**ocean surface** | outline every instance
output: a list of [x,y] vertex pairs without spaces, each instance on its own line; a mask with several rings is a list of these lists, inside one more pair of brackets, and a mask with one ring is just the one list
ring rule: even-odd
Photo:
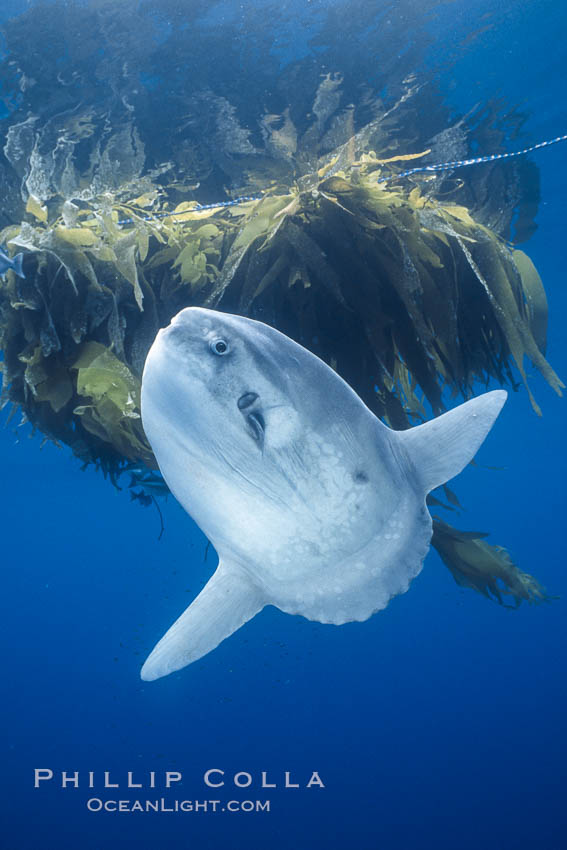
[[[166,529],[161,539],[158,512],[141,508],[91,468],[84,471],[68,449],[45,444],[16,418],[0,430],[3,667],[1,801],[3,850],[88,850],[173,847],[200,850],[327,849],[404,850],[561,850],[567,845],[566,618],[566,405],[531,368],[530,379],[544,415],[537,418],[523,389],[513,392],[477,459],[458,479],[462,527],[491,531],[495,542],[503,541],[517,563],[558,598],[546,604],[507,609],[457,585],[433,550],[409,590],[367,622],[328,627],[267,608],[208,656],[188,668],[156,682],[141,682],[138,672],[149,650],[211,575],[217,558],[196,526],[171,497],[161,504]],[[431,62],[453,114],[462,114],[493,96],[520,107],[525,119],[518,148],[566,133],[567,9],[553,0],[458,1],[441,5],[427,25],[428,46],[421,71]],[[563,380],[567,374],[566,204],[567,147],[565,142],[531,155],[542,176],[536,234],[524,246],[540,272],[551,304],[547,357]],[[220,800],[221,810],[152,813],[88,811],[88,799]],[[287,3],[286,56],[311,50],[304,18],[327,4]],[[235,14],[242,28],[262,12],[263,3],[230,1],[210,14]],[[226,811],[229,800],[270,800],[270,811]],[[208,769],[224,770],[225,786],[208,789],[202,777]],[[27,11],[30,4],[3,1],[0,8],[4,20]],[[79,787],[61,787],[61,772],[79,772]],[[34,769],[53,771],[53,778],[34,789]],[[184,782],[164,789],[165,771],[181,772]],[[232,777],[243,771],[253,778],[249,788],[235,788]],[[316,771],[325,787],[304,787]],[[126,789],[127,772],[143,789]],[[104,789],[104,771],[119,789]],[[262,771],[276,788],[261,788]],[[169,126],[158,126],[155,133],[167,137]]]

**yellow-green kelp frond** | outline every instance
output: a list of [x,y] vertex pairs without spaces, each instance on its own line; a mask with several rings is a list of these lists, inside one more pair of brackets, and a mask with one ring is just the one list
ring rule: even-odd
[[140,402],[140,382],[120,360],[101,344],[94,342],[88,342],[81,346],[79,357],[71,366],[76,375],[75,392],[81,402],[73,410],[73,414],[81,418],[82,425],[87,431],[110,445],[128,460],[139,460],[147,464],[156,464],[141,425]]
[[517,608],[523,601],[533,604],[549,601],[554,598],[548,595],[545,590],[534,577],[520,570],[513,562],[508,552],[500,546],[489,544],[483,539],[489,535],[481,532],[469,532],[461,531],[444,522],[438,518],[434,518],[432,544],[453,576],[458,585],[474,590],[504,606]]

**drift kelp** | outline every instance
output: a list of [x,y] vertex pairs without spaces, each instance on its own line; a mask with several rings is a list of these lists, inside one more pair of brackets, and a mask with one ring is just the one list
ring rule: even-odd
[[[74,63],[52,80],[53,61],[33,39],[53,28],[56,16],[42,7],[43,27],[24,16],[6,27],[8,51],[18,61],[2,65],[3,80],[18,89],[3,124],[6,140],[0,172],[9,224],[0,235],[11,256],[23,251],[25,280],[8,271],[0,284],[0,344],[4,353],[4,394],[48,437],[67,443],[83,461],[96,463],[115,478],[123,469],[156,466],[140,422],[139,387],[144,360],[158,330],[185,306],[202,305],[262,319],[314,351],[348,381],[374,413],[399,430],[444,410],[447,396],[470,396],[478,379],[516,386],[517,376],[527,385],[524,361],[529,358],[558,393],[562,385],[544,357],[547,305],[541,281],[528,257],[509,243],[532,232],[538,173],[531,164],[493,162],[463,180],[451,172],[395,181],[395,175],[417,165],[464,158],[478,147],[497,152],[521,126],[522,117],[490,105],[451,124],[436,89],[408,73],[419,61],[412,49],[400,61],[391,30],[363,26],[368,4],[352,4],[348,23],[369,40],[364,56],[380,55],[383,71],[364,59],[351,68],[337,43],[333,11],[315,40],[326,53],[326,71],[309,56],[283,68],[275,58],[269,25],[258,22],[258,32],[218,41],[235,53],[232,61],[215,47],[219,38],[209,27],[200,32],[196,5],[190,79],[179,77],[187,54],[185,29],[172,30],[163,44],[139,36],[154,24],[145,16],[133,40],[129,5],[101,4],[95,9],[68,8],[53,37]],[[465,541],[450,563],[463,575],[466,552],[491,581],[514,587],[514,577]],[[153,97],[139,79],[152,76],[152,63],[172,73],[154,77],[163,97]],[[246,195],[260,199],[206,210],[200,208]],[[97,33],[93,42],[75,42],[77,30]],[[97,79],[113,79],[102,101]],[[230,67],[239,67],[239,87],[234,86]],[[155,125],[169,128],[156,138]],[[279,26],[284,12],[273,9]]]
[[[268,194],[262,200],[217,210],[196,211],[191,201],[177,206],[171,217],[147,221],[147,211],[156,204],[144,197],[127,205],[105,198],[106,208],[76,207],[72,224],[62,216],[47,224],[32,202],[28,207],[36,222],[5,230],[0,237],[28,253],[26,280],[8,274],[3,289],[5,371],[9,399],[27,406],[30,419],[63,440],[57,417],[70,411],[71,398],[50,404],[45,382],[66,369],[68,382],[81,345],[90,339],[111,349],[117,362],[124,362],[139,376],[146,352],[157,331],[180,308],[194,302],[267,318],[275,325],[315,343],[316,351],[348,378],[368,404],[396,428],[423,418],[424,402],[440,413],[444,388],[469,396],[476,380],[492,378],[513,384],[512,363],[528,386],[523,361],[528,357],[558,393],[562,385],[543,355],[547,307],[544,291],[534,266],[523,252],[510,250],[491,230],[475,222],[466,208],[424,196],[416,186],[410,193],[378,183],[375,170],[354,166],[338,175],[313,180],[307,190]],[[120,227],[116,221],[128,214],[133,224]],[[30,378],[29,359],[33,351],[35,378]],[[117,449],[111,438],[106,449]]]
[[[434,518],[432,544],[437,550],[459,586],[473,589],[507,607],[518,607],[522,601],[533,602],[547,601],[550,599],[541,586],[533,577],[519,569],[512,561],[506,550],[501,547],[488,544],[484,538],[489,535],[482,532],[465,532],[454,528],[438,518]],[[512,605],[506,600],[511,597]]]

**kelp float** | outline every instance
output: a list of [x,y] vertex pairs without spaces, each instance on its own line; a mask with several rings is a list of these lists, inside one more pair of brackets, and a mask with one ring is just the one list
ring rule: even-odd
[[[541,412],[529,386],[524,363],[529,359],[559,395],[563,385],[545,358],[547,304],[543,285],[529,257],[509,242],[514,211],[517,231],[530,233],[534,209],[534,169],[496,162],[465,183],[453,173],[396,182],[395,173],[416,164],[466,155],[472,137],[503,142],[490,108],[428,135],[419,122],[428,97],[438,111],[438,101],[410,76],[396,83],[396,96],[386,105],[365,88],[351,89],[340,72],[318,73],[308,101],[304,89],[281,110],[257,115],[252,132],[239,118],[239,109],[223,94],[204,87],[183,99],[187,132],[165,162],[147,162],[148,139],[135,120],[136,108],[105,110],[80,102],[73,107],[53,106],[48,117],[35,112],[7,125],[2,180],[9,189],[12,221],[0,234],[10,253],[24,251],[24,280],[9,271],[0,282],[0,346],[3,351],[3,398],[50,439],[67,444],[85,464],[93,463],[117,482],[123,472],[133,470],[142,496],[156,466],[140,420],[140,378],[146,353],[156,333],[183,307],[196,304],[248,315],[272,324],[322,357],[352,385],[368,406],[394,428],[406,428],[444,410],[448,400],[472,395],[478,382],[525,387],[535,412]],[[548,597],[535,579],[516,568],[505,549],[487,544],[480,533],[459,531],[436,518],[433,543],[458,583],[503,603],[538,602]],[[313,80],[313,70],[300,62],[288,70],[279,91],[291,91],[302,69]],[[232,195],[254,195],[256,200],[203,209],[200,204],[229,200]],[[458,497],[447,487],[431,505],[454,508]]]

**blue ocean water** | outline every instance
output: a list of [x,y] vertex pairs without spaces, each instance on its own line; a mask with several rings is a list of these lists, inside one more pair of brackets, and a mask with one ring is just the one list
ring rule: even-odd
[[[366,623],[327,627],[268,608],[208,656],[183,671],[149,684],[139,680],[139,667],[154,644],[212,573],[216,559],[200,532],[171,497],[163,507],[166,529],[160,541],[157,513],[139,508],[91,469],[84,471],[66,448],[60,450],[10,423],[0,431],[3,587],[1,616],[4,638],[2,807],[4,811],[0,846],[7,850],[128,848],[356,848],[378,850],[560,850],[566,845],[566,679],[565,476],[565,403],[535,374],[529,376],[545,415],[536,417],[523,390],[513,393],[477,459],[457,480],[465,527],[490,530],[525,571],[535,574],[557,601],[510,611],[458,587],[433,551],[408,592]],[[564,92],[567,52],[567,13],[560,4],[538,0],[490,2],[445,3],[429,26],[429,54],[452,109],[461,113],[494,95],[520,105],[526,117],[522,138],[528,144],[567,132]],[[561,377],[567,376],[565,261],[566,144],[533,155],[541,172],[542,200],[537,217],[538,229],[525,247],[542,275],[550,303],[548,358]],[[124,787],[128,770],[144,788],[138,796],[198,800],[271,800],[270,812],[111,813],[87,811],[87,799],[129,799],[137,793]],[[286,53],[310,49],[302,26],[303,3],[296,3],[296,26],[285,34]],[[206,769],[225,770],[226,786],[214,790],[202,784]],[[183,784],[170,791],[162,789],[165,770],[182,772]],[[80,788],[61,788],[61,771],[80,772]],[[261,12],[261,3],[229,4],[239,17]],[[235,788],[230,777],[243,770],[254,777],[250,788]],[[35,768],[52,770],[55,778],[34,789]],[[30,4],[5,4],[5,16],[19,13]],[[102,789],[104,770],[121,788]],[[315,770],[325,786],[304,788]],[[276,789],[259,787],[263,770]],[[299,788],[283,788],[286,770]],[[450,74],[443,76],[443,57],[451,58]],[[147,788],[151,771],[156,772],[156,791]],[[87,788],[89,770],[95,772],[95,789]]]

